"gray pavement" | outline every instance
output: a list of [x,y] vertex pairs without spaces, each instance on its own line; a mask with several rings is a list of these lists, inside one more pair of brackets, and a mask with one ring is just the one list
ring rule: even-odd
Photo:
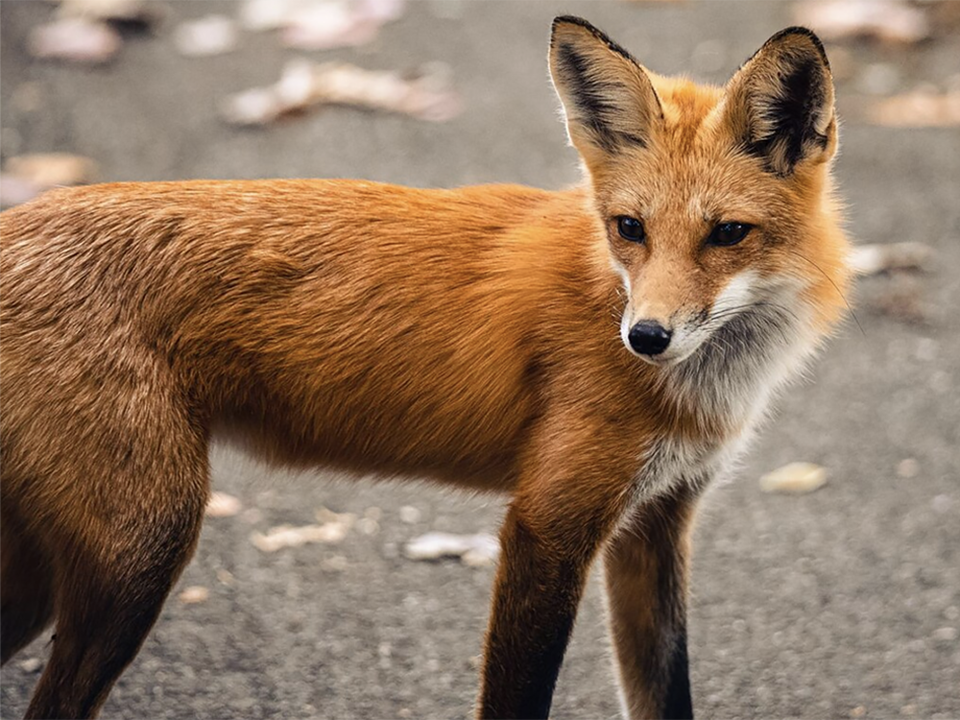
[[[900,290],[890,277],[862,283],[857,314],[863,332],[849,322],[803,384],[790,390],[735,481],[709,494],[696,533],[690,644],[695,707],[702,717],[960,717],[960,312],[960,134],[957,129],[911,130],[870,127],[851,120],[844,125],[838,171],[854,237],[864,242],[924,241],[939,253],[934,273],[913,279],[928,309],[925,319],[905,322],[875,309]],[[554,188],[577,180],[576,156],[567,146],[545,70],[549,20],[560,11],[580,14],[602,26],[654,70],[721,82],[773,32],[791,23],[787,3],[417,2],[369,47],[312,55],[353,61],[366,67],[407,67],[438,59],[450,65],[467,107],[463,115],[445,125],[339,108],[309,114],[260,130],[233,130],[217,120],[216,103],[227,93],[275,80],[285,59],[296,55],[266,35],[246,35],[236,53],[205,59],[183,59],[173,49],[169,30],[178,19],[237,9],[235,3],[174,2],[154,36],[131,37],[115,64],[96,70],[30,61],[23,51],[26,30],[52,12],[48,3],[3,1],[0,5],[0,151],[4,154],[60,150],[92,156],[107,180],[322,176],[359,177],[422,186],[509,180]],[[397,555],[401,543],[429,529],[495,532],[504,506],[499,498],[464,495],[423,484],[396,485],[267,471],[225,447],[214,454],[215,486],[259,512],[207,520],[198,553],[176,589],[199,584],[211,590],[208,601],[187,606],[172,596],[138,658],[118,683],[102,713],[109,718],[464,717],[472,708],[493,570],[450,562],[416,563]],[[555,717],[615,717],[617,708],[597,572],[593,575],[553,703]],[[895,66],[906,86],[925,79],[942,84],[956,69],[960,40],[956,33],[901,51],[856,44],[844,53],[853,75],[839,85],[839,110],[858,92],[857,68],[873,62]],[[320,505],[343,511],[383,510],[378,533],[353,532],[338,546],[310,545],[266,555],[250,544],[249,533],[283,523],[309,524]],[[796,459],[827,466],[830,483],[812,495],[793,497],[761,494],[758,475]],[[19,654],[1,673],[2,717],[23,714],[49,635]],[[40,88],[40,109],[26,113],[10,99],[24,81]],[[401,523],[398,509],[409,504],[422,510],[418,524]],[[917,474],[904,478],[897,468],[908,457],[916,461]]]

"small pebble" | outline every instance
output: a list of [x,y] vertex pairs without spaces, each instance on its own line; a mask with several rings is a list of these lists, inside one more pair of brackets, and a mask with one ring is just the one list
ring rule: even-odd
[[399,513],[401,521],[406,524],[417,524],[421,519],[421,512],[417,507],[407,505],[400,508]]
[[242,504],[239,499],[226,493],[216,491],[211,494],[207,504],[205,512],[208,517],[230,517],[238,514],[242,508]]
[[760,487],[762,491],[772,493],[802,494],[811,492],[826,484],[826,468],[810,463],[796,462],[784,466],[765,475],[760,478]]
[[952,642],[956,640],[958,636],[958,632],[955,627],[945,626],[947,627],[942,627],[934,631],[933,638],[938,641],[948,642]]
[[897,473],[900,478],[913,478],[919,473],[919,464],[917,460],[913,458],[906,458],[899,463],[897,467]]
[[38,672],[43,666],[43,662],[38,658],[27,658],[19,663],[20,668],[25,672],[32,674]]

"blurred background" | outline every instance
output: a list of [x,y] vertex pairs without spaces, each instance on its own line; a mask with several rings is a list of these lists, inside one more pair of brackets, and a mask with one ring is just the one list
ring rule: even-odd
[[[855,313],[803,384],[790,390],[734,481],[709,493],[697,528],[689,624],[695,709],[705,717],[960,717],[960,312],[960,3],[883,0],[768,2],[566,2],[255,0],[249,2],[101,0],[3,1],[0,5],[0,200],[6,208],[56,184],[200,178],[356,177],[425,187],[503,181],[557,188],[578,181],[577,157],[567,145],[545,62],[550,20],[559,13],[579,14],[605,30],[652,70],[722,84],[767,37],[789,24],[806,24],[822,34],[833,65],[843,126],[837,173],[860,254]],[[213,454],[215,496],[198,550],[136,661],[122,677],[104,709],[104,717],[464,717],[472,710],[490,590],[502,501],[434,488],[271,472],[222,447]],[[618,711],[598,573],[593,574],[555,696],[554,717],[615,717]],[[2,669],[2,717],[20,716],[47,656],[49,632]],[[791,462],[813,463],[795,481],[815,479],[806,493],[765,492],[759,478]]]

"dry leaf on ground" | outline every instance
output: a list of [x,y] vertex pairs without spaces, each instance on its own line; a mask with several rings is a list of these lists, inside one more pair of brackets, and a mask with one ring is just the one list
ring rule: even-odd
[[210,593],[208,588],[201,586],[191,586],[184,589],[178,596],[181,603],[186,604],[196,604],[204,602],[209,599]]
[[231,19],[222,15],[209,15],[198,19],[180,23],[175,29],[173,35],[173,40],[179,52],[185,56],[198,57],[218,55],[232,51],[237,45],[237,30],[235,22]]
[[410,541],[404,546],[404,553],[408,558],[416,560],[433,560],[445,557],[458,557],[465,564],[473,566],[491,565],[495,562],[499,554],[499,544],[497,538],[485,533],[466,535],[438,532],[429,532]]
[[237,515],[242,508],[242,504],[239,499],[231,495],[216,491],[211,493],[205,511],[207,516],[214,517],[228,517]]
[[901,43],[914,43],[929,37],[931,32],[930,22],[923,8],[902,0],[802,0],[794,5],[794,18],[797,24],[811,28],[827,41],[854,38],[874,38],[885,41]]
[[240,9],[240,21],[245,28],[253,30],[280,30],[282,43],[289,47],[311,50],[322,50],[340,47],[354,47],[366,44],[375,39],[381,26],[400,17],[404,11],[405,0],[247,0]]
[[15,176],[46,187],[83,184],[93,182],[97,176],[97,166],[94,161],[86,157],[65,153],[39,153],[10,157],[6,163],[5,171]]
[[275,552],[280,549],[288,547],[296,547],[309,543],[333,543],[341,541],[346,534],[346,530],[340,525],[329,526],[325,525],[309,525],[300,527],[286,526],[279,526],[272,528],[265,534],[255,532],[251,534],[251,542],[259,549],[264,552]]
[[849,261],[850,266],[857,275],[864,276],[877,274],[893,270],[920,270],[930,267],[934,254],[933,249],[928,245],[918,242],[901,242],[885,244],[868,244],[855,247],[852,252]]
[[27,50],[34,57],[44,59],[56,59],[82,63],[99,64],[111,60],[120,49],[122,42],[118,32],[104,23],[80,17],[70,17],[61,19],[35,27],[30,32],[27,39]]
[[960,91],[951,91],[940,93],[930,88],[919,88],[910,92],[872,101],[866,108],[866,119],[873,124],[894,127],[948,127],[960,125]]
[[261,125],[269,123],[286,114],[323,104],[349,105],[368,109],[395,112],[433,121],[449,120],[461,111],[460,101],[449,85],[445,68],[435,66],[412,78],[406,78],[393,71],[370,71],[346,63],[330,62],[318,64],[304,59],[296,59],[286,65],[277,84],[263,88],[256,88],[233,95],[223,104],[222,111],[227,122],[240,125]]
[[815,464],[802,462],[791,463],[761,477],[759,482],[761,490],[765,492],[776,493],[801,494],[811,492],[826,484],[826,469]]

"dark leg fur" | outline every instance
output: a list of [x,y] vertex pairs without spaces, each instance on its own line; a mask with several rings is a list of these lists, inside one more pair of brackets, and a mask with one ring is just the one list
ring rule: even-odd
[[0,664],[5,664],[11,657],[28,644],[50,623],[53,612],[52,570],[45,554],[35,542],[23,532],[11,503],[5,503],[0,531],[0,555],[2,559],[2,572],[0,582]]
[[169,522],[143,518],[150,537],[140,537],[117,552],[112,548],[98,548],[85,558],[77,558],[74,565],[83,572],[69,573],[59,590],[59,614],[52,654],[25,715],[29,718],[88,718],[96,715],[117,678],[135,656],[159,614],[165,599],[191,554],[198,536],[204,504],[201,497],[192,508],[184,508],[184,514]]
[[689,557],[689,531],[692,524],[695,499],[691,491],[681,489],[671,497],[654,500],[638,510],[628,525],[609,544],[605,556],[606,579],[611,629],[617,659],[625,709],[630,718],[693,718],[690,690],[686,630],[687,565]]

